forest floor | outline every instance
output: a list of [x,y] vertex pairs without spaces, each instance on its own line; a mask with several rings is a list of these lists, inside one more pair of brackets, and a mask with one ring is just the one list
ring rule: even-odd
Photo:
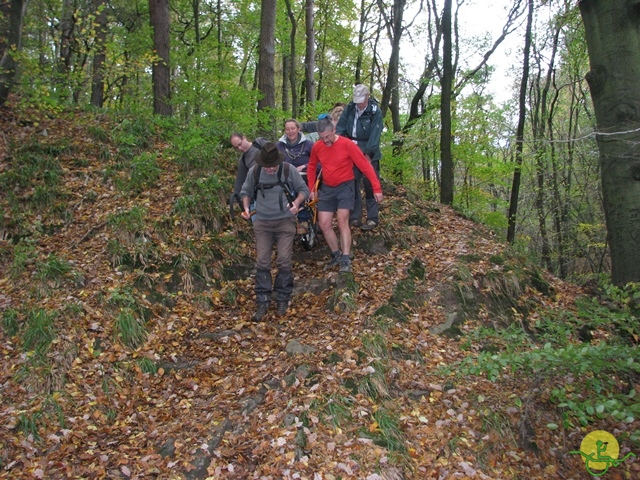
[[[251,273],[252,243],[250,225],[227,218],[218,233],[246,252],[246,265],[223,257],[202,276],[179,272],[174,260],[179,257],[176,239],[189,237],[173,210],[182,188],[179,170],[160,142],[149,149],[158,153],[161,173],[155,187],[127,196],[105,178],[106,161],[100,157],[101,145],[88,131],[103,120],[83,113],[34,120],[6,110],[0,116],[0,176],[17,168],[14,151],[27,144],[68,146],[56,154],[64,180],[51,202],[65,205],[53,214],[47,205],[27,211],[18,219],[32,248],[21,269],[16,267],[14,211],[5,206],[5,221],[0,228],[0,354],[0,478],[159,478],[370,479],[507,479],[588,478],[584,460],[576,453],[589,430],[604,430],[617,436],[639,429],[639,422],[623,423],[604,418],[586,427],[566,427],[561,410],[549,400],[554,384],[543,374],[533,379],[512,373],[507,364],[493,382],[483,375],[457,376],[457,363],[493,348],[499,351],[509,345],[489,345],[471,335],[481,328],[534,330],[535,320],[548,311],[572,311],[584,290],[541,272],[519,275],[505,265],[523,264],[490,231],[443,206],[418,200],[399,187],[388,186],[378,229],[366,233],[354,230],[353,274],[346,277],[323,267],[329,256],[323,243],[310,253],[298,246],[295,257],[296,292],[287,316],[278,319],[272,311],[262,324],[249,321],[254,307]],[[116,262],[107,244],[118,237],[108,219],[134,205],[145,206],[147,227],[143,238],[158,248],[135,269]],[[145,341],[137,348],[125,347],[114,329],[122,304],[115,308],[112,300],[128,291],[147,312]],[[35,354],[24,334],[39,311],[52,314],[41,335],[51,335],[51,344],[42,355]],[[631,458],[610,469],[605,478],[640,478],[640,461]],[[57,276],[44,273],[52,258],[65,259],[71,267]],[[29,186],[15,186],[17,205],[25,205],[37,192]],[[206,244],[215,240],[209,231],[191,239]],[[18,331],[7,332],[13,314]],[[595,331],[592,343],[607,333]],[[160,263],[173,269],[153,268]]]

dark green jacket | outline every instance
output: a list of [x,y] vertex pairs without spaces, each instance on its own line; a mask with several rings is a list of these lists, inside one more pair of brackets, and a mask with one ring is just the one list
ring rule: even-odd
[[356,104],[350,102],[345,108],[337,124],[336,129],[337,134],[356,141],[362,152],[370,157],[372,161],[377,161],[381,160],[380,138],[383,128],[383,121],[382,114],[377,102],[371,97],[367,106],[364,111],[357,120],[356,131],[356,138],[352,136],[354,122],[356,118]]

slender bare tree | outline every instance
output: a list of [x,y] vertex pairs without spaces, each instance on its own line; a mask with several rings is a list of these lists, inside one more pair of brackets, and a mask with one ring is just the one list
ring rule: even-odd
[[4,105],[6,102],[16,76],[17,63],[15,59],[15,55],[20,49],[24,16],[28,5],[28,0],[10,0],[8,11],[8,28],[6,34],[5,48],[0,63],[0,106]]
[[154,98],[154,113],[159,115],[172,116],[170,76],[170,41],[169,28],[170,24],[169,13],[169,0],[149,0],[150,14],[150,22],[153,29],[153,41],[156,58],[153,63],[152,68],[152,79]]

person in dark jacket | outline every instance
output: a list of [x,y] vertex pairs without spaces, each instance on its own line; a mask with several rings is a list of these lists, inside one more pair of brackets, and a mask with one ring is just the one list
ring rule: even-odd
[[[370,97],[369,89],[364,84],[357,84],[354,89],[353,99],[345,108],[336,127],[336,133],[352,140],[357,145],[373,167],[379,180],[380,177],[380,161],[382,156],[380,146],[380,138],[383,128],[383,121],[382,114],[377,102]],[[365,231],[374,229],[379,224],[379,206],[374,197],[374,193],[370,182],[367,178],[363,178],[362,172],[356,169],[354,173],[355,177],[355,190],[354,207],[350,216],[350,226],[359,226]],[[362,208],[361,183],[364,179],[367,218],[366,222],[362,224]]]
[[255,159],[261,149],[267,142],[266,138],[258,137],[251,143],[244,134],[237,132],[233,132],[230,136],[229,140],[232,147],[242,153],[238,160],[238,167],[235,180],[233,193],[238,196],[249,170],[255,163]]
[[[296,168],[306,182],[306,172],[313,143],[312,141],[306,138],[305,134],[301,132],[302,126],[296,119],[291,118],[286,120],[284,124],[285,134],[281,137],[277,143],[278,150],[285,154],[284,161],[289,163]],[[303,235],[308,233],[310,217],[308,210],[303,209],[298,216],[298,221],[297,234]]]
[[[267,142],[255,159],[257,165],[250,168],[241,190],[243,209],[242,217],[246,219],[251,219],[250,204],[255,201],[255,212],[253,220],[256,248],[256,267],[255,288],[257,307],[256,313],[252,317],[252,321],[261,321],[267,313],[273,290],[276,295],[276,315],[281,316],[285,315],[293,292],[294,278],[292,271],[292,258],[294,239],[296,232],[296,216],[302,203],[309,197],[309,190],[299,172],[290,165],[283,165],[284,155],[274,143]],[[277,267],[277,275],[272,286],[271,267],[272,248],[275,242],[277,249],[276,263]],[[298,192],[293,199],[292,191]]]

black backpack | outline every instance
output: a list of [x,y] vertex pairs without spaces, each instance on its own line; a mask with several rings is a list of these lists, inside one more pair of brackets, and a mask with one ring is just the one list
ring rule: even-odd
[[[264,190],[279,186],[284,192],[288,202],[289,206],[293,206],[294,195],[292,190],[288,183],[290,164],[286,162],[282,162],[279,167],[276,175],[277,181],[268,183],[259,183],[262,167],[256,164],[253,170],[253,176],[254,186],[253,199],[257,202],[259,192],[261,192],[264,198]],[[282,203],[282,199],[280,196],[280,207],[281,211],[285,209]],[[284,173],[284,182],[283,179],[283,171]]]

